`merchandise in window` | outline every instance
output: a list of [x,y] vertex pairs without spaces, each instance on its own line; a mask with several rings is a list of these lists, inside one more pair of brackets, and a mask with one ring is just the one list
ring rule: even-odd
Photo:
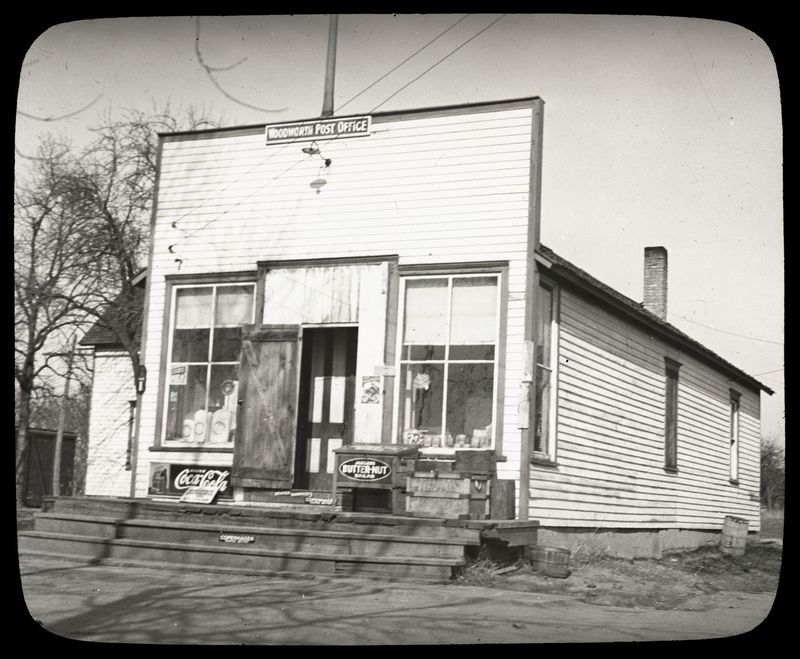
[[408,278],[404,280],[404,318],[399,372],[400,392],[400,442],[430,447],[455,448],[487,448],[492,447],[496,396],[496,360],[498,329],[498,275],[454,275],[435,277]]
[[241,325],[252,322],[254,289],[252,284],[219,285],[176,287],[171,333],[165,432],[165,441],[218,446],[232,446],[236,426],[241,340]]

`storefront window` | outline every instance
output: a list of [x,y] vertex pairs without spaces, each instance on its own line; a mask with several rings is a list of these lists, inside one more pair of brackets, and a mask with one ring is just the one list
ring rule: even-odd
[[241,336],[241,325],[252,322],[254,288],[251,284],[176,287],[170,341],[165,441],[195,444],[207,444],[221,446],[232,445],[236,424]]
[[404,316],[400,364],[400,442],[417,443],[425,447],[484,448],[493,446],[497,339],[498,333],[498,275],[462,275],[440,277],[408,278],[404,280]]

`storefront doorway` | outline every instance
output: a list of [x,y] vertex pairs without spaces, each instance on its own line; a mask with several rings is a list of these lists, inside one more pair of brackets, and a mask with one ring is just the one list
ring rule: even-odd
[[299,388],[297,436],[295,455],[295,488],[317,491],[332,491],[335,462],[333,450],[352,443],[358,327],[353,326],[324,328],[318,327],[303,329],[301,366]]

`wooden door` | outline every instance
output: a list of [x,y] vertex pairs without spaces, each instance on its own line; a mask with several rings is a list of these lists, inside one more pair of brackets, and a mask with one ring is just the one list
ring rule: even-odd
[[303,339],[304,346],[300,387],[298,433],[295,487],[312,490],[331,491],[333,486],[334,450],[344,445],[352,443],[357,339],[357,327],[339,327],[335,328],[309,328],[304,330]]
[[246,325],[243,329],[240,374],[239,405],[237,417],[237,434],[234,447],[231,481],[234,486],[257,488],[288,488],[292,487],[297,417],[297,404],[300,346],[300,328],[296,325]]

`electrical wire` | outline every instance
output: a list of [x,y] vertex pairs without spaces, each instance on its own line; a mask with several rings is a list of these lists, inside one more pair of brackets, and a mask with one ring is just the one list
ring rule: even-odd
[[[242,203],[293,169],[303,161],[301,159],[273,178],[268,180],[226,210],[211,219],[190,233],[184,232],[184,237],[168,247],[172,254],[173,248],[192,237],[237,207]],[[370,114],[415,82],[501,20],[507,14],[503,14],[481,30],[433,64],[415,78],[407,83],[367,113]],[[219,192],[224,192],[262,165],[289,146],[297,142],[297,138],[289,142],[285,143],[283,147],[255,165],[249,170],[227,185]],[[466,18],[467,14],[413,54],[396,67],[350,99],[352,100],[371,87],[439,38]],[[172,227],[182,231],[176,224],[216,197],[216,195],[208,198],[203,202],[172,222]],[[329,143],[331,139],[322,142],[323,145]]]
[[468,44],[483,33],[489,29],[506,16],[506,14],[503,14],[473,36],[469,39],[443,57],[419,75],[407,83],[371,110],[370,113],[374,112],[377,109],[393,98],[402,91],[425,75],[434,68],[450,57]]
[[759,342],[783,346],[783,342],[774,341],[746,335],[739,334],[700,323],[678,315],[670,314],[673,318],[679,318],[687,322],[709,329],[726,334]]
[[381,76],[365,88],[336,108],[337,112],[380,82],[392,73],[398,69],[426,48],[432,44],[458,25],[470,15],[466,14],[446,29],[413,53],[401,62]]

